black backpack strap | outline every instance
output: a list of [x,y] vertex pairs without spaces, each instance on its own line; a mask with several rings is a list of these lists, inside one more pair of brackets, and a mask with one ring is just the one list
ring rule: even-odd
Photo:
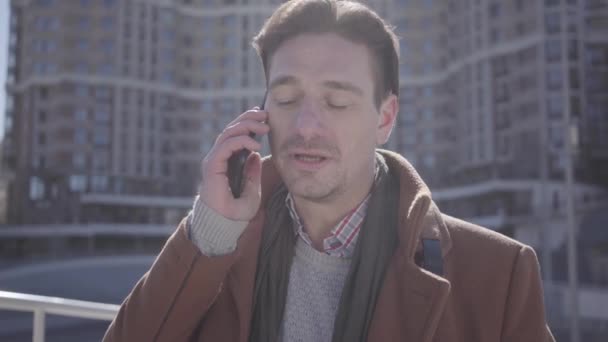
[[422,253],[421,267],[433,273],[438,276],[443,276],[443,261],[440,242],[439,240],[431,239],[422,239],[423,250]]

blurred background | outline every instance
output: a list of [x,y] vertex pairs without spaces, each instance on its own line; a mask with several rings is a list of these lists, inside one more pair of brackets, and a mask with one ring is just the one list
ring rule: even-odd
[[[0,0],[0,84],[1,141],[0,152],[0,290],[118,305],[150,265],[171,232],[190,209],[199,179],[200,161],[224,126],[242,111],[260,103],[265,88],[261,66],[249,42],[280,0]],[[608,341],[608,0],[364,0],[395,27],[401,39],[400,114],[388,148],[402,153],[418,170],[432,190],[435,201],[444,212],[482,225],[535,247],[542,267],[548,321],[558,341]],[[0,292],[0,341],[31,341],[34,326],[44,326],[46,341],[99,341],[116,307],[65,301],[61,310],[97,320],[60,317],[47,298]]]

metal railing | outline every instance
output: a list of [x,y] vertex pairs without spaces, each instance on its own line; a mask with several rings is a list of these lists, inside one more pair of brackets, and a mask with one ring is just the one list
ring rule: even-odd
[[18,311],[33,312],[33,342],[44,342],[45,338],[45,322],[46,314],[51,314],[72,317],[111,321],[116,315],[119,309],[119,305],[92,302],[45,296],[35,295],[4,291],[0,291],[0,309]]

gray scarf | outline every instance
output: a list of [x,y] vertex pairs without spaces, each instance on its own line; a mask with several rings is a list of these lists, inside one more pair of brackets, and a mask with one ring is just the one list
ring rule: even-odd
[[[341,297],[335,321],[332,342],[362,341],[366,340],[376,301],[389,261],[397,246],[397,222],[399,195],[399,180],[388,168],[382,155],[376,154],[377,171],[367,212],[359,235]],[[266,223],[263,229],[263,233],[257,265],[257,271],[254,288],[253,311],[249,342],[278,341],[280,327],[283,319],[290,269],[294,254],[294,248],[297,237],[293,233],[291,217],[285,204],[287,189],[282,184],[268,202]]]

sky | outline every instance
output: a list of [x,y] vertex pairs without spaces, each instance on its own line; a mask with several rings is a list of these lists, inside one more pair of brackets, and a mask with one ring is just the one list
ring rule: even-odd
[[8,45],[9,12],[10,8],[8,0],[0,0],[0,140],[4,135],[4,123],[6,96],[5,86]]

